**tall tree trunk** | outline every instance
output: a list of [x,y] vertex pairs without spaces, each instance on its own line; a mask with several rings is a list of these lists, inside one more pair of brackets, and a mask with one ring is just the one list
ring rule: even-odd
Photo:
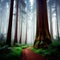
[[25,44],[27,44],[27,19],[26,21],[26,35],[25,40]]
[[22,19],[21,22],[21,26],[20,37],[19,43],[21,44],[22,40]]
[[10,8],[10,12],[9,21],[8,29],[7,36],[6,44],[10,46],[11,46],[11,34],[12,28],[12,24],[13,12],[13,8],[14,0],[11,0]]
[[[59,24],[60,22],[60,0],[59,1]],[[59,28],[59,41],[60,39],[60,27]],[[60,26],[60,24],[58,25]]]
[[52,27],[53,29],[52,24],[52,12],[51,1],[50,2],[49,6],[50,18],[50,28],[51,40],[53,39],[53,30]]
[[58,12],[59,14],[57,7],[58,7],[57,4],[57,0],[55,1],[56,7],[55,5],[56,13],[56,17],[57,29],[57,39],[59,39],[59,33],[58,22]]
[[47,47],[47,45],[51,43],[51,37],[49,32],[48,25],[47,12],[46,0],[36,0],[37,2],[37,25],[36,38],[34,44],[35,49],[36,48]]
[[14,40],[14,44],[17,43],[17,33],[18,21],[18,0],[16,0],[16,23],[15,34]]

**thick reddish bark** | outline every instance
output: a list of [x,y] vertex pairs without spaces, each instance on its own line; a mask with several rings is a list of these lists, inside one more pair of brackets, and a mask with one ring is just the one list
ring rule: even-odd
[[17,43],[17,33],[18,21],[18,0],[16,0],[16,23],[15,34],[14,40],[14,44]]
[[8,29],[7,36],[6,44],[10,46],[11,46],[11,34],[12,28],[12,24],[13,12],[13,8],[14,0],[11,0],[10,8],[10,12],[9,21]]
[[[49,32],[48,25],[47,12],[46,0],[36,0],[37,2],[37,25],[36,38],[34,43],[34,47],[37,48],[46,47],[47,45],[51,43],[51,38]],[[40,45],[41,40],[43,43]],[[38,45],[35,44],[38,42]]]

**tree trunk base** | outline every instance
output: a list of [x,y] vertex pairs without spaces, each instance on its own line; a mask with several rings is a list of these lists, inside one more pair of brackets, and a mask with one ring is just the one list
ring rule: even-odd
[[33,46],[35,48],[47,48],[49,44],[53,43],[52,42],[50,38],[46,38],[42,40],[40,39],[38,40],[36,39]]

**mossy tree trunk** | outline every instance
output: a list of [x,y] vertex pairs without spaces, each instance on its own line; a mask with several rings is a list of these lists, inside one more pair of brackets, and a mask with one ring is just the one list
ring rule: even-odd
[[46,0],[36,0],[37,4],[37,25],[36,38],[34,44],[35,49],[36,48],[47,47],[49,43],[50,45],[51,42],[51,37],[49,31],[48,24],[47,11]]
[[12,24],[13,12],[13,8],[14,0],[11,0],[10,8],[10,12],[9,21],[8,29],[7,36],[6,44],[10,46],[11,46],[11,34],[12,28]]

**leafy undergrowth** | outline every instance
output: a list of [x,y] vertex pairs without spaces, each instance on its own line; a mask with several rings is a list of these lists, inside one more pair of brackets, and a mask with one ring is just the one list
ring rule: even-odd
[[16,44],[13,46],[19,47],[23,49],[29,47],[29,45],[25,44]]
[[50,57],[49,60],[55,59],[56,60],[58,58],[60,60],[60,41],[55,41],[55,40],[52,42],[53,43],[49,45],[47,49],[43,48],[37,49],[35,48],[31,48],[31,52],[32,51],[37,54],[40,54],[41,55]]
[[1,47],[0,45],[0,59],[3,60],[19,60],[20,58],[21,52],[22,54],[22,49],[29,47],[28,46],[28,45],[16,44],[15,46],[9,47],[6,45]]

